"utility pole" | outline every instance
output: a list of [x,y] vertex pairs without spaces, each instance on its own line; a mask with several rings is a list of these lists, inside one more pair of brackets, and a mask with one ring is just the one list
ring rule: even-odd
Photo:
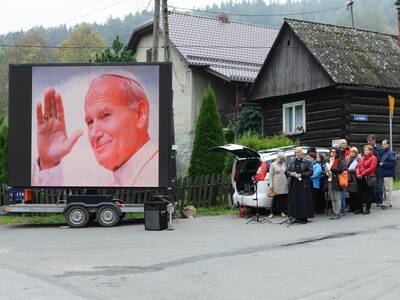
[[159,33],[160,9],[160,0],[155,0],[154,10],[154,14],[153,33],[153,38],[152,57],[152,61],[157,63],[158,59],[159,37]]
[[162,0],[162,13],[163,27],[163,31],[164,51],[164,60],[165,62],[169,62],[170,60],[170,55],[169,38],[169,34],[168,15],[168,7],[167,0]]
[[346,4],[346,8],[348,9],[350,8],[351,17],[352,23],[352,28],[355,28],[354,17],[353,10],[353,6],[354,2],[353,0],[349,0]]
[[[164,55],[164,62],[171,62],[171,55],[169,43],[169,34],[168,11],[168,7],[167,0],[162,0],[162,6],[161,10],[162,10],[163,33]],[[172,163],[171,170],[173,181],[172,186],[174,190],[176,186],[177,171],[176,162],[176,157],[177,149],[175,144],[174,115],[174,108],[173,104],[172,104],[171,119],[171,136],[172,144],[174,145],[171,153],[172,155]],[[172,91],[172,102],[174,97]]]

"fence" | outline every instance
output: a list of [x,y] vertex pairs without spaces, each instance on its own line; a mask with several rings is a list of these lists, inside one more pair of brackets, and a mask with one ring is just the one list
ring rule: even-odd
[[[178,179],[173,189],[169,190],[165,189],[99,189],[100,194],[113,194],[115,198],[123,200],[126,203],[144,203],[150,200],[153,195],[163,195],[167,196],[183,205],[191,204],[200,207],[204,207],[213,206],[219,204],[229,204],[231,200],[231,182],[229,177],[224,174],[212,174],[210,175],[203,175],[192,177],[187,177]],[[58,199],[65,199],[64,195],[68,192],[66,189],[40,189],[34,188],[32,191],[32,203],[43,204],[47,204],[56,203]],[[8,204],[7,185],[1,183],[0,190],[0,206]],[[85,193],[83,190],[72,190],[72,193],[77,194]]]

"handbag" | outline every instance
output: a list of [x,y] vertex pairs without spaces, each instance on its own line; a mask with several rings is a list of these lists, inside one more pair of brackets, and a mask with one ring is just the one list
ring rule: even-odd
[[272,191],[271,189],[267,194],[267,196],[272,198],[278,195],[277,194],[277,193]]
[[366,181],[368,189],[369,188],[375,187],[376,181],[376,177],[374,176],[366,176]]
[[348,186],[348,178],[349,180],[348,175],[349,177],[348,171],[343,171],[342,173],[338,174],[338,177],[339,185],[342,189],[346,189]]

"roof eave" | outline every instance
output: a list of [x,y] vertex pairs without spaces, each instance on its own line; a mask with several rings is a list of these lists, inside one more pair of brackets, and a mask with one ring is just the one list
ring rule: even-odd
[[139,42],[139,41],[143,35],[148,33],[153,32],[153,27],[154,21],[150,21],[136,28],[133,32],[129,40],[128,44],[128,48],[135,52],[137,51],[137,46]]
[[385,93],[389,93],[400,94],[400,86],[399,88],[393,87],[380,87],[374,86],[358,85],[354,85],[342,83],[341,83],[336,86],[338,89],[353,90],[366,91],[373,92],[373,91]]

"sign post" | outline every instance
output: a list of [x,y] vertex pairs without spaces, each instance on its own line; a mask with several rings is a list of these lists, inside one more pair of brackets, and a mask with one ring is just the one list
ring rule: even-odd
[[390,95],[388,96],[389,100],[389,121],[390,139],[390,148],[392,151],[392,121],[394,112],[395,98],[395,97]]

